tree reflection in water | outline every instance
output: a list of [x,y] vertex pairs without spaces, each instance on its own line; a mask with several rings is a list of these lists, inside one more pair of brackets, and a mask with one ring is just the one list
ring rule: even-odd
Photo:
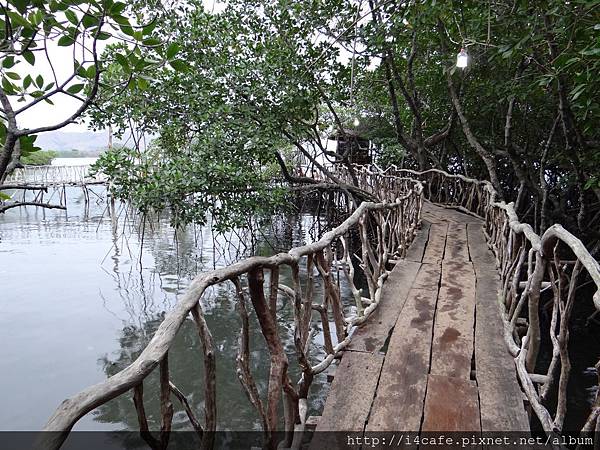
[[[240,244],[243,235],[230,235],[225,242],[216,240],[205,230],[178,230],[176,246],[165,232],[147,231],[143,246],[153,254],[155,269],[151,272],[160,278],[163,301],[158,304],[154,303],[162,294],[153,291],[155,283],[145,283],[142,272],[119,273],[117,262],[113,276],[131,318],[120,331],[118,351],[98,359],[107,378],[124,369],[134,361],[148,343],[163,319],[166,310],[173,306],[173,297],[182,293],[189,282],[199,272],[228,264],[250,254],[269,255],[316,239],[320,236],[319,221],[307,215],[297,215],[281,220],[272,220],[256,241],[253,251]],[[203,297],[202,304],[212,333],[217,354],[217,395],[218,429],[242,431],[260,430],[260,421],[236,376],[236,356],[238,348],[238,334],[241,324],[236,308],[236,298],[233,284],[225,283],[209,289]],[[203,416],[204,395],[202,353],[196,327],[190,317],[182,326],[169,352],[169,367],[172,381],[187,397],[198,418]],[[101,406],[92,413],[95,420],[102,423],[121,424],[123,430],[139,430],[137,417],[131,395],[119,397]],[[266,396],[270,358],[255,315],[250,307],[251,366],[260,394]],[[293,312],[285,297],[280,295],[278,307],[280,334],[288,355],[292,380],[297,380],[300,374],[296,359],[293,338]],[[158,369],[144,382],[144,397],[148,421],[151,431],[160,429]],[[328,388],[325,373],[316,377],[311,390],[311,414],[320,414]],[[193,430],[178,400],[173,399],[174,409],[173,430]],[[325,356],[320,337],[321,331],[315,322],[313,345],[310,353],[314,359]],[[280,276],[280,283],[291,285],[291,272],[283,270]],[[315,300],[320,301],[322,287],[319,278],[315,277]],[[341,277],[342,295],[349,300],[350,294]],[[302,278],[306,280],[306,267],[300,269]],[[267,277],[265,285],[270,285]]]

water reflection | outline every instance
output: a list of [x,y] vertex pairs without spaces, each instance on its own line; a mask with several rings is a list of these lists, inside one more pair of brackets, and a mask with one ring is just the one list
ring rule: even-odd
[[[107,204],[93,199],[86,207],[80,188],[67,188],[68,210],[14,209],[0,216],[0,339],[3,343],[0,353],[0,370],[4,382],[11,386],[0,409],[0,425],[7,430],[33,430],[41,428],[51,413],[63,399],[125,368],[136,358],[149,341],[164,316],[197,273],[226,265],[249,254],[269,255],[315,239],[319,236],[318,224],[308,215],[290,215],[272,220],[262,228],[259,236],[250,236],[239,231],[225,235],[215,235],[209,227],[191,227],[175,232],[164,218],[155,218],[142,224],[124,205],[117,206],[118,226],[111,220]],[[233,285],[224,284],[212,288],[202,300],[218,354],[217,360],[219,429],[246,430],[258,429],[259,422],[235,374],[235,359],[240,322],[235,307]],[[203,404],[203,370],[201,348],[193,321],[187,320],[179,332],[170,352],[170,369],[173,382],[185,393],[200,417]],[[104,405],[82,419],[75,429],[107,430],[139,428],[131,395],[125,395]],[[255,317],[251,314],[252,369],[261,393],[266,391],[269,357]],[[295,363],[291,308],[280,301],[279,311],[281,334],[290,359],[292,381],[298,380],[299,372]],[[145,381],[145,398],[150,427],[159,428],[157,373]],[[311,414],[316,414],[322,407],[327,387],[324,374],[316,378],[312,389]],[[191,429],[185,414],[175,398],[174,429]],[[284,270],[280,276],[281,282],[291,286],[290,274]],[[316,358],[324,353],[316,344],[311,354]],[[323,292],[316,278],[315,296]],[[103,198],[102,187],[95,187],[99,199]],[[348,294],[342,278],[342,293]],[[315,327],[316,343],[320,330]]]

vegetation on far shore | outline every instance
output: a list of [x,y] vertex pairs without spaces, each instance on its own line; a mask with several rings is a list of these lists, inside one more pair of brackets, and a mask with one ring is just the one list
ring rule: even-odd
[[53,159],[59,155],[56,151],[49,150],[47,151],[39,151],[31,153],[21,158],[21,162],[25,165],[41,166],[46,165],[50,165]]
[[98,157],[107,149],[89,150],[84,150],[73,149],[69,150],[44,150],[32,152],[20,158],[23,165],[39,166],[50,165],[55,158],[89,158]]

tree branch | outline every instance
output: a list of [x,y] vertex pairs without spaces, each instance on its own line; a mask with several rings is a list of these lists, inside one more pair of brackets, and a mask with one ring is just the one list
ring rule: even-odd
[[42,207],[48,209],[56,209],[67,210],[66,206],[60,205],[52,204],[37,202],[16,202],[0,205],[0,214],[8,210],[16,207],[27,206],[33,206]]

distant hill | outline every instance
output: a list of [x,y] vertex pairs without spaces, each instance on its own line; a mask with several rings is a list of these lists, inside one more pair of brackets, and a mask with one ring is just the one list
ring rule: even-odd
[[[85,152],[93,152],[106,148],[108,141],[108,137],[107,132],[67,132],[58,130],[39,134],[35,144],[43,149],[41,150],[52,150],[61,152],[68,151],[75,149]],[[113,140],[115,145],[120,141]]]

